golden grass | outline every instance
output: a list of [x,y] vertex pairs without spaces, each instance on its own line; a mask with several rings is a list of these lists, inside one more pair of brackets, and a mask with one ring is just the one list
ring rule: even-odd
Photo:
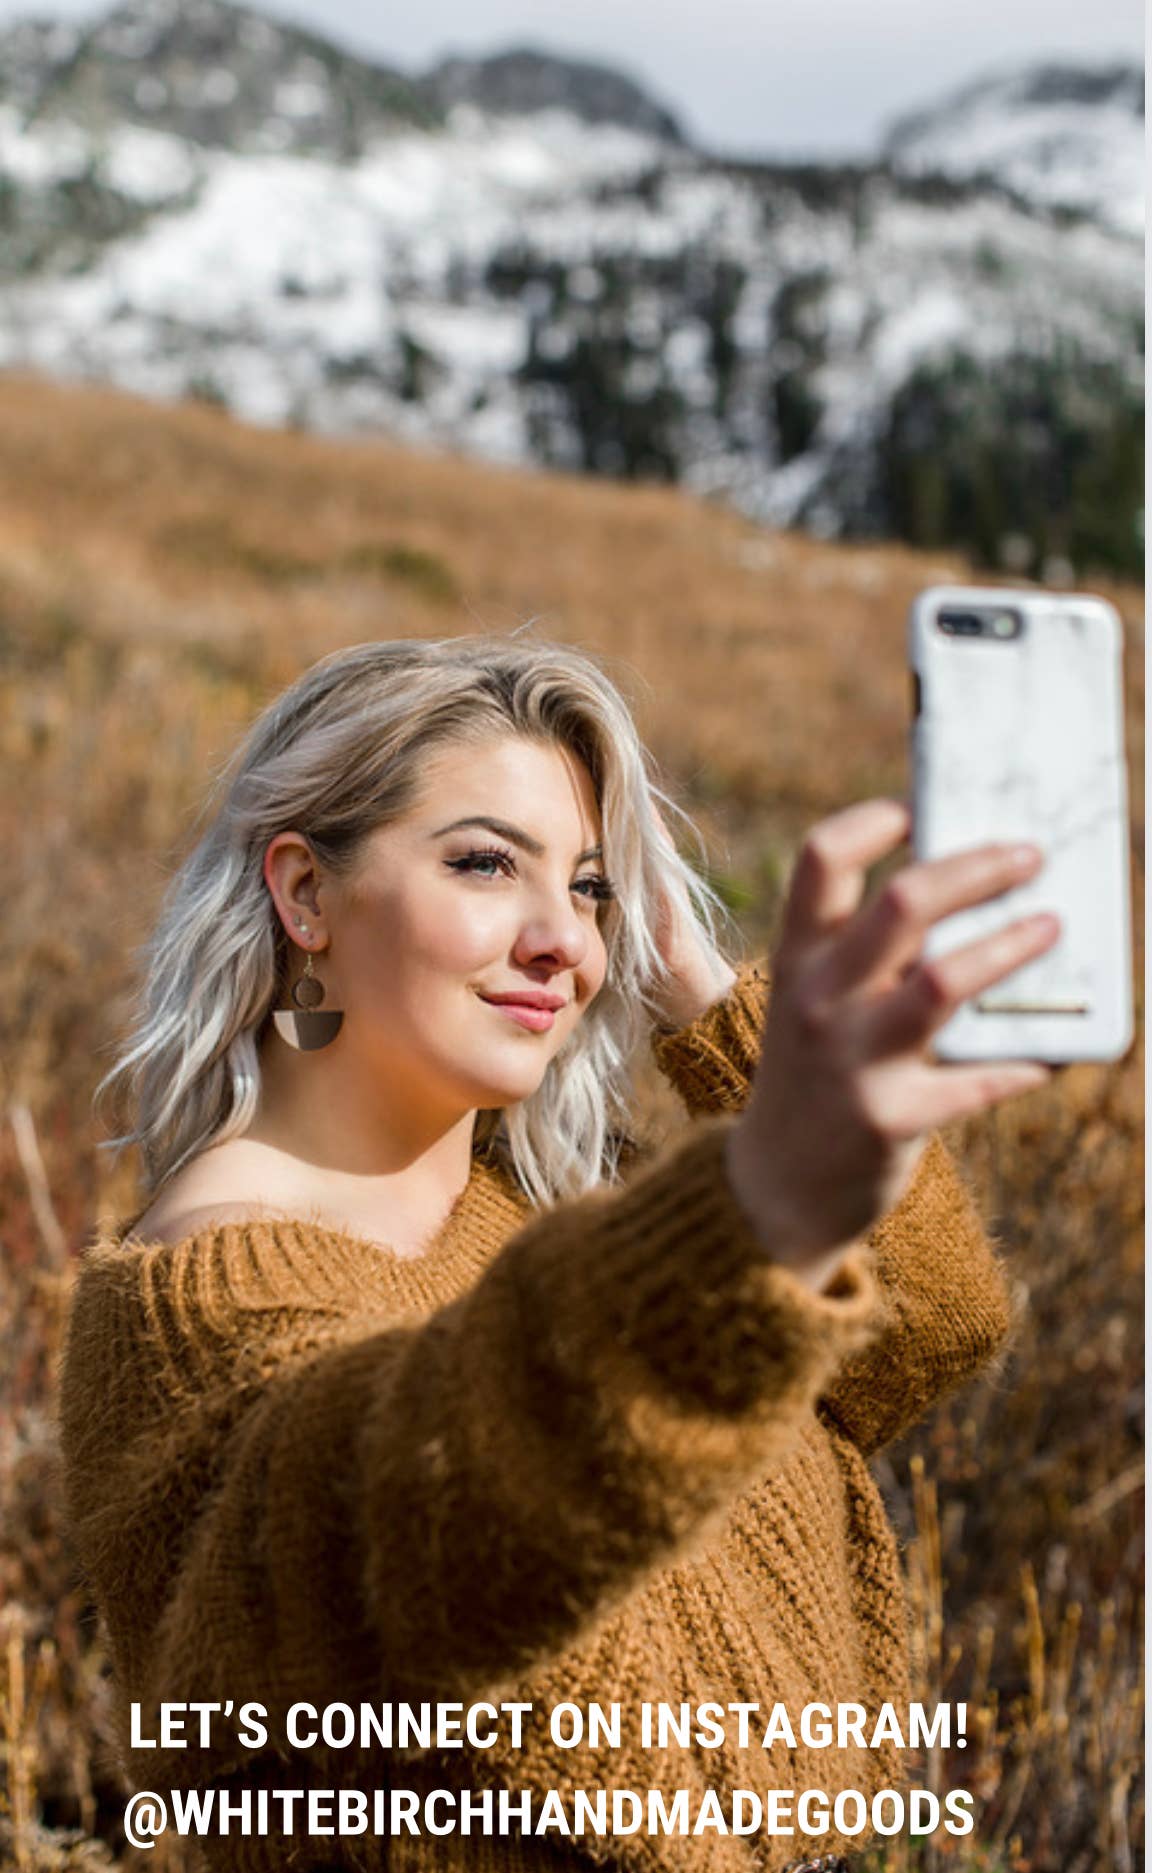
[[[919,586],[968,567],[891,546],[837,547],[762,532],[730,513],[669,491],[495,470],[447,457],[242,428],[208,407],[156,408],[118,395],[0,377],[0,843],[5,854],[5,936],[0,965],[0,1792],[0,1863],[32,1868],[133,1865],[120,1857],[103,1651],[61,1535],[51,1430],[53,1370],[74,1254],[99,1220],[133,1203],[132,1171],[97,1157],[88,1101],[125,1013],[133,959],[215,771],[260,705],[317,655],[368,638],[538,628],[601,653],[633,699],[642,731],[683,803],[696,814],[751,953],[767,944],[789,861],[807,824],[852,798],[905,788],[904,610]],[[1141,1723],[1141,1070],[1136,1054],[1114,1069],[1075,1068],[1039,1096],[968,1128],[959,1143],[1027,1306],[1006,1371],[965,1390],[880,1461],[879,1476],[907,1556],[921,1694],[968,1700],[970,1748],[924,1766],[922,1779],[974,1789],[982,1806],[975,1839],[886,1843],[885,1873],[952,1866],[974,1873],[1128,1873],[1142,1858]],[[1142,802],[1140,594],[1111,589],[1127,625],[1133,800]],[[658,1124],[673,1114],[649,1076],[644,1094]],[[1141,878],[1142,821],[1137,821],[1133,870]]]

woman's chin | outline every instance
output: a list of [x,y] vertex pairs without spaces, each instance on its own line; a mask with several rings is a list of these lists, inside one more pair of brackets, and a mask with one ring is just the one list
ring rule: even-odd
[[491,1072],[492,1062],[488,1063],[488,1072],[474,1083],[473,1102],[478,1109],[501,1108],[521,1103],[540,1089],[547,1064],[546,1060],[529,1067],[524,1062],[497,1076]]
[[482,1097],[476,1101],[479,1110],[511,1107],[522,1103],[533,1095],[539,1088],[542,1079],[538,1076],[530,1082],[522,1081],[515,1082],[507,1081],[500,1084],[489,1084],[485,1089]]

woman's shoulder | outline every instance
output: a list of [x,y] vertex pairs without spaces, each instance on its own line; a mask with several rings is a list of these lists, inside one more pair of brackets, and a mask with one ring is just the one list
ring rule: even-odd
[[237,1139],[207,1149],[174,1174],[148,1206],[122,1230],[121,1240],[126,1243],[176,1247],[214,1226],[243,1221],[272,1220],[303,1199],[289,1162],[270,1166],[267,1148],[254,1149],[247,1140]]
[[201,1204],[169,1207],[161,1203],[144,1212],[125,1233],[124,1239],[146,1246],[177,1247],[215,1226],[244,1221],[269,1220],[271,1215],[264,1204],[242,1201],[209,1201]]

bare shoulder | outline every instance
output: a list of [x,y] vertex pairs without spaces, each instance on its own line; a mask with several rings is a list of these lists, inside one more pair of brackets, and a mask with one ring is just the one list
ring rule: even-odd
[[230,1203],[220,1202],[172,1211],[159,1207],[148,1211],[134,1223],[128,1234],[133,1242],[151,1245],[159,1244],[175,1246],[206,1229],[234,1221],[249,1221],[274,1214],[264,1204],[238,1202]]
[[127,1232],[135,1242],[175,1245],[210,1226],[281,1213],[297,1194],[288,1175],[269,1160],[268,1154],[239,1139],[207,1150],[174,1175]]

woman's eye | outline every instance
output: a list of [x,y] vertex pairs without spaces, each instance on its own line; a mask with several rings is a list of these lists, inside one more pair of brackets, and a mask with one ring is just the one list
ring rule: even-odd
[[461,873],[473,873],[478,876],[489,877],[497,875],[494,869],[481,869],[481,867],[498,868],[502,870],[508,875],[513,875],[515,871],[515,863],[511,854],[497,849],[484,849],[470,852],[462,858],[445,861],[450,868]]
[[[495,848],[472,851],[462,857],[445,861],[449,868],[463,875],[492,878],[502,874],[510,877],[516,875],[515,859],[511,853]],[[589,875],[574,881],[572,889],[589,902],[606,903],[614,898],[615,892],[610,880],[600,875]]]

